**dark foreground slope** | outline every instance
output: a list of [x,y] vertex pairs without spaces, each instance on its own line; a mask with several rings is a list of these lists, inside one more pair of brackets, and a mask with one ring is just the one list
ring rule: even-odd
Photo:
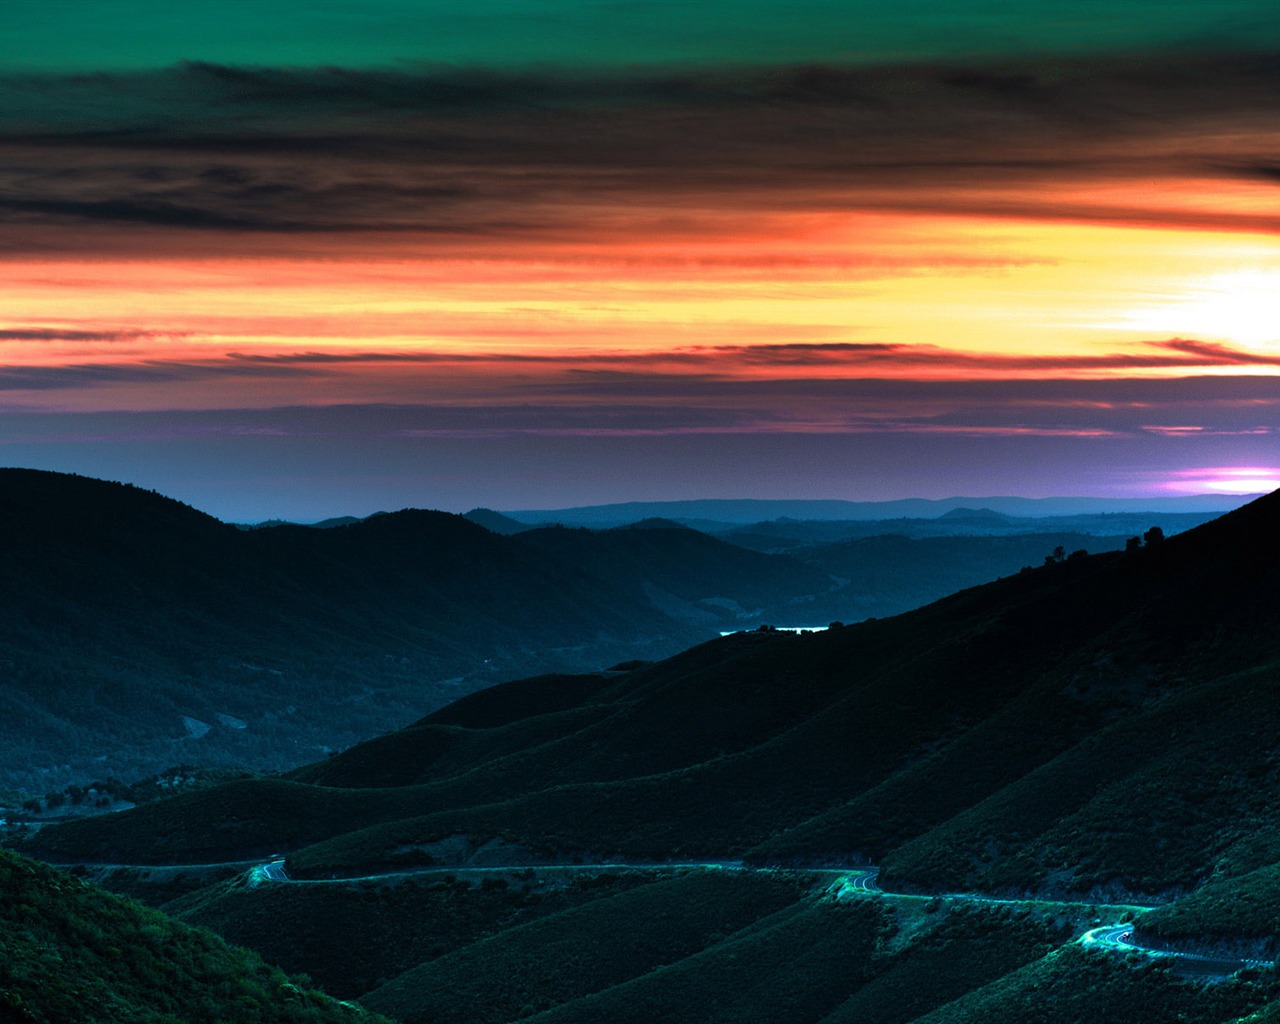
[[1260,972],[1212,986],[1176,975],[1165,962],[1124,959],[1071,941],[1107,908],[1064,905],[995,906],[919,898],[836,898],[813,874],[697,869],[661,872],[616,870],[607,873],[518,871],[472,876],[470,881],[438,874],[347,883],[223,883],[168,905],[167,910],[264,952],[292,969],[306,970],[328,989],[408,1024],[506,1024],[513,1021],[705,1024],[894,1024],[935,1019],[978,1024],[1104,1020],[1111,1024],[1182,1020],[1230,1024],[1269,1004],[1279,987]]
[[90,1024],[104,1021],[164,1024],[178,1020],[192,1024],[276,1022],[295,1024],[375,1023],[383,1019],[319,993],[309,984],[268,966],[247,950],[231,947],[207,931],[193,928],[27,859],[0,850],[0,1020],[8,1024]]
[[[179,762],[237,762],[263,768],[297,764],[402,723],[469,690],[529,670],[594,668],[631,658],[665,655],[715,633],[736,605],[794,601],[830,585],[825,573],[702,537],[703,560],[666,586],[678,591],[697,574],[715,586],[666,601],[594,568],[591,551],[556,549],[494,534],[458,516],[412,509],[324,530],[287,526],[243,532],[150,491],[80,477],[13,469],[0,471],[0,627],[5,685],[0,693],[0,784],[44,792],[71,782],[148,773]],[[676,566],[688,542],[659,530],[646,540],[652,559]],[[669,615],[662,605],[680,603],[697,614]]]

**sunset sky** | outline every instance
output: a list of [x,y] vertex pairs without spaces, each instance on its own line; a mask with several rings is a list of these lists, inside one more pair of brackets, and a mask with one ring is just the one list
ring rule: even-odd
[[875,0],[423,0],[38,0],[7,0],[0,84],[0,464],[73,471],[150,486],[226,519],[317,518],[408,506],[525,508],[644,499],[722,497],[875,499],[955,495],[1163,495],[1280,487],[1280,9],[1273,0]]

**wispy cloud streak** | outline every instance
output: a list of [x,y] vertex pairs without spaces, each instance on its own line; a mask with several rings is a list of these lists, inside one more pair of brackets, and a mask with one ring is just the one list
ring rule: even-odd
[[1067,374],[1085,371],[1154,370],[1255,366],[1280,368],[1280,353],[1254,352],[1218,343],[1177,338],[1148,342],[1140,351],[1090,355],[1011,355],[967,352],[938,346],[872,342],[794,343],[698,346],[635,353],[623,351],[572,352],[466,351],[435,350],[260,353],[227,353],[231,364],[315,366],[342,364],[469,365],[494,366],[526,364],[570,370],[587,366],[606,366],[622,372],[660,366],[682,366],[728,378],[743,370],[843,370],[851,373],[896,376],[917,374],[922,369],[956,372],[972,377],[980,373]]
[[[1280,375],[1234,374],[1187,376],[1188,371],[1244,366],[1230,350],[1177,340],[1152,347],[1157,366],[1180,365],[1184,375],[1152,378],[1103,375],[1069,377],[1052,358],[996,363],[1019,372],[975,377],[952,372],[924,376],[912,354],[901,355],[895,346],[852,346],[852,355],[872,361],[842,365],[838,374],[824,361],[798,365],[790,346],[761,346],[783,356],[782,363],[752,363],[724,350],[558,357],[549,354],[347,353],[236,354],[200,361],[150,359],[136,362],[17,366],[0,369],[0,392],[34,412],[68,406],[119,408],[122,394],[133,408],[164,410],[228,408],[227,422],[270,417],[269,408],[291,395],[296,403],[396,411],[353,420],[394,437],[617,436],[678,436],[710,433],[952,435],[976,438],[1034,436],[1098,439],[1121,437],[1270,436],[1280,422]],[[885,372],[878,358],[906,358],[900,373]],[[973,363],[965,353],[948,353],[964,368]],[[837,353],[805,353],[821,361]],[[337,412],[315,412],[334,423]],[[847,360],[850,346],[835,347]],[[353,393],[367,397],[353,407]]]
[[34,326],[0,328],[0,343],[7,342],[129,342],[173,337],[175,333],[132,329],[116,330]]
[[[1280,420],[1280,381],[1273,377],[1188,377],[1169,380],[1006,380],[1002,381],[836,380],[731,381],[694,377],[591,374],[570,381],[531,384],[502,403],[447,400],[446,396],[425,396],[415,403],[372,403],[307,406],[156,411],[145,418],[147,433],[116,437],[164,439],[247,435],[346,438],[374,443],[379,439],[579,436],[812,435],[946,436],[979,438],[1057,437],[1105,443],[1109,440],[1154,438],[1187,443],[1210,437],[1270,438],[1273,444]],[[36,424],[51,438],[67,436],[57,417],[10,409],[0,426],[20,433],[23,423]],[[124,375],[98,374],[102,384],[151,380],[167,372],[171,379],[188,380],[199,372],[172,367],[141,369]],[[94,370],[75,367],[57,383],[80,382]]]

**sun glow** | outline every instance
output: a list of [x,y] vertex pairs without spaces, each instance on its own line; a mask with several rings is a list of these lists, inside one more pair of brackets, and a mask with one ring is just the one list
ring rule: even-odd
[[1168,295],[1163,303],[1133,313],[1128,318],[1131,324],[1155,332],[1179,336],[1219,339],[1246,345],[1280,346],[1280,269],[1244,269],[1217,273],[1187,286],[1184,291]]
[[1168,484],[1169,489],[1181,492],[1192,493],[1256,494],[1269,492],[1280,489],[1280,469],[1254,466],[1250,467],[1218,467],[1184,471],[1178,474],[1178,479]]

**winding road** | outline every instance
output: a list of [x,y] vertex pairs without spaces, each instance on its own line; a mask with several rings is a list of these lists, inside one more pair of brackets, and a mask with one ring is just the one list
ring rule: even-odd
[[[420,866],[359,876],[313,879],[290,877],[283,857],[277,856],[266,862],[227,862],[211,865],[181,865],[186,868],[251,865],[244,876],[250,888],[264,884],[339,885],[429,875],[496,875],[528,872],[565,873],[620,871],[645,871],[660,872],[695,869],[745,872],[778,870],[747,865],[739,861],[639,862],[609,862],[562,864]],[[1076,910],[1089,906],[1096,912],[1133,917],[1155,908],[1149,906],[1102,904],[1081,901],[999,898],[970,893],[915,894],[886,892],[878,886],[879,868],[865,867],[804,869],[806,873],[833,876],[826,893],[835,899],[882,898],[916,901],[942,900],[975,904],[1017,906],[1059,906]],[[1247,968],[1272,968],[1272,960],[1226,956],[1182,950],[1168,950],[1145,945],[1134,939],[1133,922],[1115,921],[1089,929],[1077,941],[1083,945],[1119,954],[1173,959],[1176,971],[1208,977],[1225,977]],[[97,866],[110,869],[171,870],[180,866],[115,864]]]
[[256,881],[288,882],[295,881],[288,876],[285,868],[285,862],[282,858],[255,866],[250,872],[251,880]]
[[1105,925],[1086,932],[1078,941],[1082,944],[1125,954],[1135,953],[1153,957],[1174,957],[1176,967],[1184,969],[1186,973],[1192,973],[1210,976],[1228,975],[1247,968],[1272,968],[1275,961],[1263,959],[1226,957],[1188,951],[1170,950],[1146,946],[1135,941],[1132,930],[1134,926],[1130,923]]
[[[1135,939],[1131,921],[1108,924],[1088,930],[1077,940],[1080,944],[1124,955],[1137,954],[1155,958],[1173,958],[1175,970],[1203,976],[1225,977],[1244,969],[1274,967],[1274,961],[1262,959],[1231,957],[1191,951],[1170,950],[1143,944]],[[836,896],[876,894],[900,897],[904,895],[884,893],[877,885],[878,869],[870,868],[844,878],[834,886]],[[973,903],[1005,905],[1050,904],[1060,901],[1007,899],[971,894],[950,893],[935,896],[923,895],[916,898],[958,900]],[[1155,907],[1146,906],[1110,906],[1093,904],[1097,909],[1125,912],[1134,917]]]
[[357,876],[345,876],[333,878],[299,879],[288,876],[283,857],[253,866],[248,875],[251,887],[266,881],[301,884],[336,885],[427,875],[507,874],[519,872],[534,871],[579,873],[617,871],[673,871],[690,869],[740,871],[759,870],[748,867],[739,861],[644,862],[603,862],[559,864],[501,865],[474,866],[464,865],[424,866]]

